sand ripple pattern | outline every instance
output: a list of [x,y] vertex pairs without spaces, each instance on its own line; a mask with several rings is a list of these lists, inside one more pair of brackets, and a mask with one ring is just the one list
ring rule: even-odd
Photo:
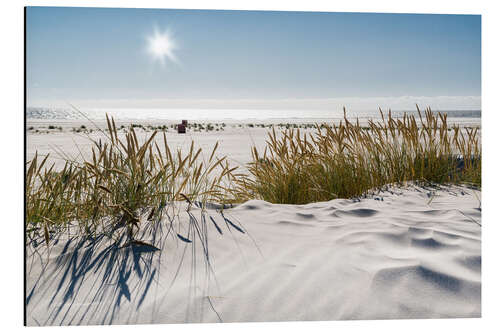
[[144,238],[154,240],[162,252],[149,252],[143,249],[118,249],[104,242],[91,246],[75,240],[62,240],[48,252],[42,247],[28,249],[27,311],[29,325],[50,325],[275,321],[471,317],[481,317],[481,225],[480,192],[457,187],[439,190],[422,188],[397,189],[359,200],[336,200],[299,206],[275,205],[261,201],[251,201],[224,212],[227,218],[242,225],[246,233],[241,233],[224,225],[222,217],[214,211],[209,212],[222,228],[223,236],[209,224],[209,248],[212,271],[210,275],[199,244],[187,244],[168,236],[163,227],[145,231]]

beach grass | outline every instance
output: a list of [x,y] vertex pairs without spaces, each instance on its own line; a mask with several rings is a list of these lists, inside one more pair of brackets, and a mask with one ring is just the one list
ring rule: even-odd
[[380,110],[382,120],[378,122],[370,121],[368,128],[360,126],[359,121],[351,122],[344,115],[344,120],[332,126],[316,125],[316,132],[306,134],[295,128],[287,128],[278,135],[274,129],[268,135],[267,143],[263,152],[259,152],[256,147],[252,148],[253,161],[248,166],[249,176],[234,180],[238,184],[235,196],[248,199],[258,198],[272,203],[291,204],[302,204],[335,199],[356,197],[381,188],[389,184],[399,184],[410,181],[430,183],[464,183],[481,187],[481,150],[477,128],[461,128],[457,126],[448,127],[446,114],[433,113],[429,107],[422,113],[417,107],[419,117],[404,115],[402,119],[393,118],[390,111],[386,116]]
[[62,171],[54,171],[54,165],[46,167],[48,155],[40,161],[37,154],[27,163],[26,184],[26,219],[28,232],[43,233],[47,244],[49,240],[49,233],[64,230],[70,222],[76,224],[83,235],[93,236],[105,231],[105,223],[114,230],[125,225],[128,239],[132,239],[139,228],[141,213],[149,209],[147,220],[158,219],[169,203],[186,200],[197,203],[202,206],[209,201],[224,201],[226,193],[220,189],[225,178],[236,169],[230,167],[225,157],[216,157],[217,145],[215,145],[207,160],[203,159],[202,149],[196,149],[193,141],[188,153],[174,152],[170,150],[165,133],[163,133],[163,145],[158,145],[154,139],[158,132],[153,132],[141,145],[132,125],[124,138],[120,139],[113,119],[107,118],[107,131],[101,131],[106,135],[107,141],[93,141],[91,159],[79,162],[67,160]]
[[[446,114],[436,113],[427,108],[423,113],[418,109],[418,117],[405,115],[401,118],[393,118],[390,111],[386,116],[381,110],[382,121],[369,121],[368,126],[360,126],[359,121],[351,122],[344,115],[344,120],[336,124],[317,124],[313,132],[305,133],[293,126],[278,131],[273,127],[268,133],[268,140],[263,152],[252,146],[252,161],[244,168],[232,167],[225,156],[218,157],[216,144],[207,156],[192,142],[188,152],[172,151],[169,146],[164,128],[154,131],[140,144],[135,131],[144,127],[132,125],[119,136],[114,120],[107,117],[107,129],[97,129],[105,136],[104,140],[93,140],[90,158],[82,161],[68,160],[61,171],[47,165],[48,156],[42,158],[37,154],[27,163],[26,184],[26,228],[29,235],[42,235],[48,244],[52,233],[66,230],[70,225],[76,226],[82,235],[94,237],[98,234],[106,233],[117,239],[125,234],[129,240],[133,240],[143,221],[160,221],[165,210],[181,201],[195,203],[203,209],[207,203],[235,203],[253,199],[261,199],[272,203],[287,204],[301,204],[343,198],[354,198],[383,188],[389,184],[401,184],[408,181],[443,184],[450,183],[463,183],[477,187],[481,187],[481,150],[478,129],[448,126]],[[117,230],[124,230],[121,234],[115,235]]]

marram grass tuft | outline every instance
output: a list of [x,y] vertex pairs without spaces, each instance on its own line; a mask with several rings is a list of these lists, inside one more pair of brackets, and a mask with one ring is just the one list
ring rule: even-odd
[[95,236],[109,229],[114,230],[125,227],[128,239],[133,240],[138,229],[144,211],[149,210],[147,221],[159,220],[169,204],[178,201],[189,200],[195,202],[202,207],[209,201],[226,202],[226,192],[222,186],[236,169],[230,167],[225,157],[216,157],[217,143],[213,149],[208,160],[204,160],[201,149],[196,149],[193,142],[188,153],[171,152],[164,132],[162,145],[158,145],[154,139],[158,132],[154,132],[140,145],[133,127],[120,139],[113,119],[107,118],[107,131],[102,131],[106,136],[106,142],[93,141],[90,158],[81,162],[67,161],[62,171],[54,171],[54,165],[46,168],[47,156],[40,162],[37,154],[27,163],[26,184],[26,221],[28,234],[43,234],[48,243],[49,233],[64,230],[68,227],[69,223],[76,224],[82,235]]
[[272,203],[299,204],[359,196],[371,190],[379,189],[388,184],[399,184],[409,181],[432,183],[466,183],[477,186],[481,186],[481,153],[478,128],[461,128],[457,126],[448,127],[446,114],[434,113],[429,109],[425,109],[424,116],[417,107],[419,117],[405,114],[401,119],[393,118],[390,111],[386,117],[380,110],[382,119],[380,122],[369,121],[368,127],[361,127],[359,121],[350,122],[344,114],[344,120],[331,126],[317,124],[315,133],[304,134],[298,129],[290,128],[277,135],[274,129],[268,134],[267,145],[261,154],[256,147],[252,148],[253,161],[248,166],[249,175],[235,179],[236,186],[233,192],[240,200],[258,198]]

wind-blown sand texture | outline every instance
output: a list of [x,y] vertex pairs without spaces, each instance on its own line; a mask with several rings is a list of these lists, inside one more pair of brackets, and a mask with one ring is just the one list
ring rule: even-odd
[[[150,323],[224,322],[319,320],[468,317],[481,317],[481,225],[480,192],[461,187],[425,188],[412,186],[400,189],[393,188],[371,197],[353,200],[342,199],[305,205],[276,205],[261,201],[249,201],[235,208],[223,210],[225,218],[244,230],[244,234],[226,222],[217,210],[209,210],[203,225],[200,208],[192,207],[191,212],[208,234],[209,267],[205,259],[203,245],[187,227],[190,218],[183,207],[171,227],[167,217],[155,225],[143,223],[141,240],[153,243],[160,251],[147,246],[131,246],[120,248],[105,237],[91,242],[61,234],[48,248],[42,243],[27,246],[27,325],[125,324]],[[177,237],[177,233],[194,241],[188,244]],[[213,218],[223,233],[219,233],[209,216]]]

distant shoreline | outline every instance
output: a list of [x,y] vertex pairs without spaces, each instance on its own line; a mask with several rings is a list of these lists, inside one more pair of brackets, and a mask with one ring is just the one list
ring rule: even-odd
[[[26,116],[28,121],[39,120],[84,120],[89,119],[97,121],[104,121],[107,114],[123,121],[178,121],[185,119],[192,121],[203,122],[215,121],[235,123],[240,122],[269,122],[273,123],[287,121],[296,122],[300,121],[307,122],[313,122],[334,121],[343,119],[344,115],[343,110],[292,110],[237,109],[115,109],[85,109],[81,111],[39,107],[28,107]],[[482,110],[434,110],[434,112],[446,113],[449,118],[474,118],[481,119]],[[361,111],[352,111],[347,109],[346,115],[348,119],[381,119],[379,110]],[[403,117],[404,113],[417,116],[418,111],[412,110],[407,111],[401,110],[393,110],[392,115],[396,118]],[[383,110],[385,114],[388,110]]]

